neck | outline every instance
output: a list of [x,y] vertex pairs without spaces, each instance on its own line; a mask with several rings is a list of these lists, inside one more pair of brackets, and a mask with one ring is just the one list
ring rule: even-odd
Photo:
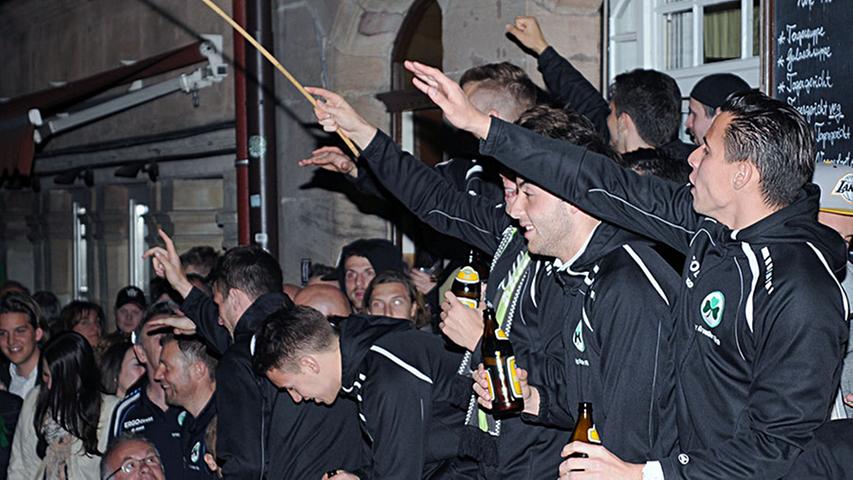
[[587,245],[596,228],[601,222],[582,213],[572,230],[572,234],[568,237],[564,243],[565,246],[563,254],[559,256],[560,260],[565,264],[576,260],[580,255]]
[[[149,399],[163,411],[168,409],[165,399],[165,395],[162,386],[153,379],[153,372],[148,375],[148,383],[146,387],[146,393]],[[145,371],[148,372],[150,368]]]
[[201,382],[194,394],[192,398],[184,408],[195,418],[197,418],[209,402],[215,390],[215,382]]
[[624,147],[624,151],[619,153],[625,153],[632,152],[638,150],[642,148],[647,148],[652,149],[654,147],[646,142],[636,133],[633,133],[628,135],[625,141]]
[[746,201],[741,202],[727,215],[721,215],[721,218],[714,218],[734,230],[745,229],[778,211],[784,207],[767,207],[762,196],[757,196]]
[[37,367],[39,363],[40,359],[40,353],[38,349],[36,349],[28,360],[20,364],[16,364],[15,368],[17,375],[24,377],[28,377]]

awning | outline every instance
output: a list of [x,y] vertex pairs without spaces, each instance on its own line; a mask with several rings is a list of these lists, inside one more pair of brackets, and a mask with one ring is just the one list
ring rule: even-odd
[[29,118],[29,112],[33,109],[38,109],[45,118],[67,111],[79,103],[105,92],[112,88],[195,64],[206,60],[200,49],[201,42],[197,42],[181,48],[139,61],[132,64],[104,72],[57,87],[20,96],[0,104],[0,177],[15,174],[26,176],[30,175],[35,150],[34,127]]

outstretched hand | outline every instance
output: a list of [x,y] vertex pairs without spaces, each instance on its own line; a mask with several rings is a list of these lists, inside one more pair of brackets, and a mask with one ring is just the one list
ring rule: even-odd
[[414,74],[413,85],[427,95],[443,112],[448,121],[457,128],[471,132],[479,138],[484,139],[488,136],[489,129],[491,121],[490,117],[473,106],[459,85],[453,81],[436,68],[412,61],[404,61],[405,68]]
[[152,247],[143,254],[143,258],[151,258],[153,267],[156,275],[167,279],[171,286],[184,298],[190,293],[192,286],[182,268],[180,258],[171,239],[162,229],[158,229],[158,234],[164,243],[165,247]]
[[175,335],[186,335],[190,336],[196,334],[196,326],[192,320],[183,316],[175,316],[171,317],[158,317],[149,321],[146,325],[148,327],[148,331],[152,331],[162,329],[171,329]]
[[298,162],[299,166],[304,167],[313,165],[329,171],[350,175],[355,178],[359,175],[356,163],[339,148],[334,146],[325,146],[313,151],[311,156]]
[[506,31],[513,36],[525,47],[531,50],[539,56],[549,46],[543,34],[536,18],[531,16],[518,16],[513,24],[506,26]]
[[375,135],[377,129],[362,117],[338,94],[318,87],[305,87],[306,91],[322,99],[316,103],[314,110],[315,116],[326,132],[334,132],[339,129],[354,141],[359,148],[365,149]]

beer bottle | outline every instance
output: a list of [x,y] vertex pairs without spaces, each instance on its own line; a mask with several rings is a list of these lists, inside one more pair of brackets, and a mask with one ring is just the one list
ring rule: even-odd
[[481,347],[481,356],[486,370],[489,394],[492,400],[492,412],[496,415],[506,415],[522,411],[524,407],[523,397],[520,384],[517,377],[515,358],[512,345],[504,331],[498,327],[495,316],[495,311],[490,304],[483,312],[484,326],[484,332]]
[[451,287],[451,291],[456,295],[463,304],[473,309],[478,309],[481,293],[481,289],[480,276],[476,267],[475,260],[474,249],[470,249],[468,262],[458,271]]
[[[592,404],[588,402],[582,402],[578,404],[578,411],[576,424],[570,440],[571,443],[576,441],[593,444],[601,444],[600,438],[596,429],[593,418]],[[589,455],[582,453],[574,453],[569,457],[587,458]]]

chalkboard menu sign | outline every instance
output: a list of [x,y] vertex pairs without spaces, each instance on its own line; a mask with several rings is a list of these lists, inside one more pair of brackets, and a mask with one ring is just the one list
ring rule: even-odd
[[771,33],[775,36],[770,40],[771,52],[771,94],[795,107],[814,128],[817,142],[817,161],[853,166],[853,143],[851,139],[851,122],[847,115],[853,113],[853,58],[850,54],[853,49],[853,0],[771,0]]

